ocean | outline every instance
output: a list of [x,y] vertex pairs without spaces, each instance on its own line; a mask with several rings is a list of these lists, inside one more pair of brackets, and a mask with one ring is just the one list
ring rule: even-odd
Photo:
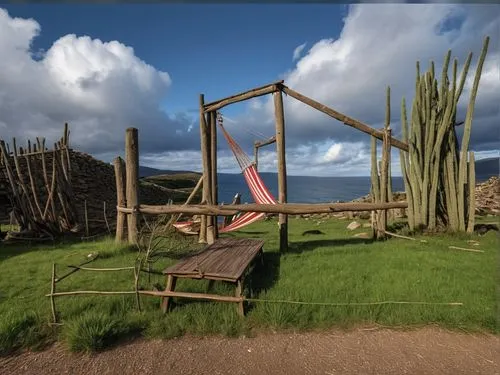
[[[317,177],[295,176],[288,176],[287,180],[288,198],[288,203],[318,203],[322,202],[326,203],[338,201],[349,201],[363,196],[369,193],[370,187],[370,177]],[[242,174],[218,174],[219,196],[219,202],[230,203],[236,193],[240,193],[242,203],[249,203],[253,202],[251,195],[245,180]],[[265,184],[277,200],[278,194],[277,174],[273,173],[260,173]],[[393,177],[393,191],[404,191],[404,185],[402,177]]]

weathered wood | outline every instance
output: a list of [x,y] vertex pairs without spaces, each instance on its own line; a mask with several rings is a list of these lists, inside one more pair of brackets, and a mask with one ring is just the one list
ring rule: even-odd
[[[176,291],[175,290],[176,282],[177,278],[175,276],[171,275],[167,275],[167,282],[166,287],[164,292],[168,293]],[[161,304],[161,308],[164,314],[168,311],[171,298],[173,297],[167,295],[162,297]]]
[[[285,139],[285,125],[282,92],[278,91],[273,94],[274,98],[275,121],[276,135],[277,160],[278,166],[278,201],[282,204],[287,202],[287,181]],[[279,249],[280,251],[286,251],[288,247],[288,218],[286,214],[281,213],[278,220],[280,240]]]
[[[210,183],[209,138],[209,134],[207,130],[207,122],[203,111],[204,99],[204,95],[200,94],[199,100],[200,114],[199,112],[200,120],[200,136],[201,150],[203,173],[203,186],[202,201],[207,203],[211,202]],[[208,228],[210,219],[206,216],[202,214],[201,221],[201,225],[199,237],[199,243],[208,243]]]
[[162,272],[167,275],[174,275],[178,277],[201,278],[208,279],[212,278],[218,280],[222,279],[233,282],[237,282],[242,276],[244,272],[252,261],[260,252],[264,244],[263,240],[236,238],[222,238],[207,247],[199,253],[186,257],[173,266],[169,267]]
[[57,316],[55,302],[54,296],[56,289],[56,266],[54,262],[52,266],[51,285],[51,295],[50,293],[51,301],[51,308],[53,320],[53,323],[57,323]]
[[475,161],[474,152],[470,151],[469,150],[468,175],[468,185],[469,189],[468,196],[468,216],[467,233],[474,233],[475,217],[475,207],[476,203],[475,194],[476,181],[475,176]]
[[245,315],[244,306],[243,286],[243,280],[241,277],[236,283],[235,297],[240,298],[241,298],[241,300],[238,304],[238,314],[243,317]]
[[[210,149],[211,157],[210,155],[211,169],[211,189],[212,199],[211,203],[217,206],[218,202],[218,186],[217,163],[217,123],[216,112],[213,111],[206,114],[210,116]],[[217,216],[212,217],[212,224],[214,233],[214,239],[218,239],[218,220]]]
[[[123,159],[120,157],[116,157],[113,162],[114,166],[116,187],[117,195],[117,205],[121,207],[126,206],[125,185],[125,167]],[[117,211],[117,220],[115,240],[117,243],[125,241],[124,228],[126,220],[126,216],[123,212]]]
[[261,96],[277,91],[277,85],[285,82],[282,80],[256,88],[240,93],[212,102],[208,103],[204,105],[204,112],[210,112],[219,110],[227,105],[242,101]]
[[81,270],[99,272],[119,271],[128,270],[132,270],[136,268],[134,267],[125,267],[105,268],[98,268],[86,267],[78,266],[68,265],[68,268],[71,268]]
[[65,146],[68,146],[69,140],[69,130],[68,123],[65,123],[64,126],[64,131],[63,140],[62,144]]
[[40,203],[39,199],[39,195],[37,187],[33,174],[31,162],[31,157],[29,156],[25,156],[25,157],[30,184],[32,194],[35,205],[36,208],[40,218],[41,219],[43,220],[43,214]]
[[87,204],[87,200],[85,200],[84,203],[84,208],[85,226],[85,231],[87,238],[89,235],[89,230],[88,215]]
[[[188,205],[195,196],[202,185],[203,181],[203,176],[202,178],[201,176],[196,185],[192,191],[183,205]],[[173,223],[177,222],[180,218],[182,215],[182,213],[175,215],[170,218],[165,227],[165,229],[167,229],[171,227]]]
[[[387,203],[388,197],[388,174],[390,158],[390,143],[391,129],[385,129],[384,133],[382,153],[381,171],[380,186],[380,203]],[[378,230],[377,237],[382,239],[385,235],[385,233],[387,226],[387,209],[379,212]]]
[[[126,133],[125,151],[126,157],[126,199],[128,208],[132,209],[139,205],[139,188],[138,184],[139,172],[138,174],[139,166],[139,156],[138,133],[138,128],[127,128]],[[138,213],[136,212],[127,216],[128,238],[128,242],[131,244],[137,244],[138,240]]]
[[[162,205],[158,206],[152,205],[141,205],[137,207],[137,211],[145,214],[158,215],[163,214],[180,213],[196,215],[209,215],[232,216],[240,212],[284,213],[290,215],[294,215],[318,213],[326,213],[356,211],[365,211],[407,208],[407,202],[375,203],[347,202],[349,203],[330,203],[310,204],[298,203],[276,204],[252,204],[230,205],[219,205],[215,206],[205,205]],[[130,213],[134,210],[126,207],[117,207],[118,210],[125,213]]]
[[[340,121],[346,125],[353,127],[363,132],[371,135],[382,141],[383,139],[383,133],[359,121],[334,110],[314,100],[291,89],[286,86],[282,85],[283,92],[288,95]],[[393,146],[408,152],[408,144],[391,137],[390,141]]]
[[272,144],[276,142],[276,136],[273,136],[268,139],[263,141],[255,141],[254,144],[254,158],[255,168],[258,169],[258,156],[259,148],[263,147],[267,145]]
[[[29,195],[28,190],[24,181],[24,176],[19,162],[17,148],[16,144],[16,140],[17,139],[13,138],[13,158],[16,171],[18,179],[17,180],[25,199],[23,199],[23,204],[30,212],[24,212],[23,215],[29,217],[33,217],[32,218],[36,217],[36,212],[33,205]],[[28,220],[31,222],[33,220]]]

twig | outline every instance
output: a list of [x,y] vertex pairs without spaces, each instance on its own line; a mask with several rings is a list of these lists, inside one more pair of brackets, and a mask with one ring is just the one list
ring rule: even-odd
[[107,219],[106,208],[106,201],[103,201],[103,204],[104,218],[108,231],[109,234],[111,234],[111,232],[109,224]]
[[405,236],[397,234],[387,231],[385,231],[385,234],[398,238],[406,239],[408,240],[415,241],[419,241],[423,243],[427,243],[427,241],[425,240],[419,240],[415,238]]
[[55,301],[54,296],[55,292],[55,288],[56,280],[55,282],[56,272],[56,267],[55,263],[53,263],[52,268],[51,291],[51,307],[53,319],[53,323],[57,323],[57,319]]
[[134,267],[129,267],[109,268],[98,268],[82,267],[78,266],[68,265],[69,268],[73,268],[81,270],[92,271],[112,271],[131,270],[136,268]]
[[464,248],[453,246],[449,246],[450,249],[463,250],[461,251],[477,252],[484,253],[484,251],[483,250],[473,249]]
[[[60,277],[55,279],[55,281],[56,283],[63,280],[65,278],[78,271],[81,268],[74,268],[74,269],[70,271],[64,275]],[[90,263],[96,259],[97,259],[99,255],[97,254],[89,260],[86,261],[78,265],[78,267],[80,267],[86,264]]]
[[245,298],[246,301],[253,302],[283,303],[288,304],[312,305],[333,306],[360,306],[383,305],[395,304],[404,305],[434,305],[457,306],[461,306],[464,304],[461,302],[434,302],[412,301],[391,301],[369,302],[338,303],[320,302],[291,301],[289,300],[270,300],[254,298]]

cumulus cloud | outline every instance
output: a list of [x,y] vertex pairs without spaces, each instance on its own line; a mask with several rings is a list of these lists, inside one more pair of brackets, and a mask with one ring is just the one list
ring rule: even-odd
[[[73,145],[109,159],[122,149],[124,129],[135,125],[141,130],[141,157],[144,164],[159,168],[200,169],[199,138],[195,115],[188,113],[168,114],[161,110],[161,103],[169,93],[171,82],[169,74],[156,69],[136,56],[133,49],[117,41],[102,41],[84,36],[66,35],[57,40],[45,51],[32,51],[31,43],[42,30],[36,20],[13,18],[0,8],[0,127],[3,138],[44,136],[55,139],[60,136],[62,125],[66,121],[71,123]],[[410,105],[414,89],[415,63],[418,59],[425,70],[430,59],[435,61],[438,73],[446,51],[451,48],[461,67],[469,51],[474,51],[474,60],[458,110],[459,118],[464,116],[478,56],[484,36],[492,36],[477,99],[470,147],[485,155],[500,147],[498,101],[500,90],[500,54],[498,40],[500,33],[500,6],[493,4],[357,4],[349,7],[340,35],[317,41],[307,49],[305,43],[293,50],[293,66],[281,75],[288,86],[327,105],[377,128],[382,127],[385,108],[385,88],[390,84],[392,95],[392,126],[394,135],[400,138],[399,109],[401,97],[405,96]],[[365,175],[369,173],[369,137],[289,97],[284,97],[288,170],[289,174],[334,175]],[[250,100],[242,116],[232,116],[225,124],[232,135],[250,154],[256,133],[270,137],[274,132],[273,101],[271,97]],[[220,136],[219,171],[238,172],[237,164]],[[273,146],[268,146],[259,153],[259,170],[276,171],[276,154]],[[397,151],[393,155],[397,162]]]
[[301,57],[302,52],[304,49],[306,45],[306,43],[304,43],[298,46],[294,49],[293,54],[292,61],[295,61]]
[[117,41],[106,42],[86,36],[66,35],[55,41],[47,51],[34,53],[31,49],[32,40],[42,31],[40,25],[33,19],[12,18],[5,10],[0,9],[0,50],[2,57],[0,61],[0,126],[4,139],[16,136],[22,139],[45,136],[52,141],[60,137],[63,123],[70,122],[73,145],[98,155],[107,151],[119,152],[123,147],[124,128],[135,126],[141,130],[141,144],[145,153],[167,149],[174,150],[196,149],[200,143],[192,134],[189,128],[193,120],[187,114],[166,114],[161,110],[160,105],[171,85],[171,79],[168,73],[159,71],[136,56],[133,49]]
[[[351,6],[338,39],[324,39],[317,42],[297,61],[294,68],[285,73],[284,78],[288,86],[327,105],[376,128],[383,127],[385,107],[385,92],[387,84],[391,86],[392,100],[392,125],[394,135],[400,138],[400,100],[405,95],[409,107],[413,98],[416,60],[420,60],[422,69],[427,69],[428,61],[433,60],[436,64],[436,72],[440,71],[444,55],[448,49],[452,49],[452,56],[458,59],[460,72],[469,50],[474,53],[473,62],[458,110],[459,117],[464,117],[477,61],[484,37],[489,34],[491,40],[477,98],[471,142],[471,148],[475,150],[499,149],[500,143],[498,102],[500,95],[499,63],[500,57],[498,38],[500,27],[500,5],[404,4],[360,4]],[[334,155],[336,148],[342,150],[342,144],[360,142],[360,147],[368,147],[369,139],[367,135],[340,123],[292,98],[285,98],[287,147],[297,147],[301,144],[311,144],[328,141],[333,148],[330,155]],[[252,116],[245,117],[263,119],[256,122],[261,131],[271,125],[273,120],[273,98],[262,99],[260,106],[253,105]],[[326,162],[324,157],[314,157],[318,164]],[[337,168],[333,163],[329,169],[332,174],[337,173]]]

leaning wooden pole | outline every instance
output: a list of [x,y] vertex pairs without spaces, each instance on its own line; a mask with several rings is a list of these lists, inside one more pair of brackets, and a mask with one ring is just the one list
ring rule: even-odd
[[[276,134],[277,161],[278,163],[278,201],[283,204],[287,202],[287,179],[285,149],[285,125],[283,103],[282,92],[279,90],[273,94],[274,100]],[[279,214],[279,227],[280,243],[279,248],[280,252],[288,250],[288,216],[285,214]]]
[[[128,128],[126,132],[125,157],[126,155],[126,192],[127,208],[132,209],[136,208],[139,204],[138,174],[139,166],[138,128]],[[127,216],[128,238],[128,242],[131,244],[137,244],[138,240],[138,213],[135,209],[133,213]]]
[[[125,165],[124,160],[120,157],[116,157],[113,162],[114,166],[116,186],[117,198],[117,207],[126,207],[125,178]],[[118,210],[117,215],[116,230],[115,241],[119,243],[125,241],[124,230],[126,219],[126,215]]]
[[[204,129],[206,146],[205,147],[205,158],[204,156],[205,163],[204,168],[207,172],[208,183],[207,196],[207,204],[212,204],[212,177],[213,173],[212,168],[212,163],[211,156],[212,158],[211,147],[211,118],[210,113],[203,116],[205,121]],[[214,218],[211,216],[206,218],[207,234],[207,243],[212,244],[215,240]]]
[[[210,118],[210,136],[211,170],[211,184],[212,204],[217,206],[218,202],[218,186],[217,163],[217,124],[216,111],[209,112]],[[216,216],[213,219],[213,223],[214,237],[218,239],[218,225],[217,227],[218,220]]]

